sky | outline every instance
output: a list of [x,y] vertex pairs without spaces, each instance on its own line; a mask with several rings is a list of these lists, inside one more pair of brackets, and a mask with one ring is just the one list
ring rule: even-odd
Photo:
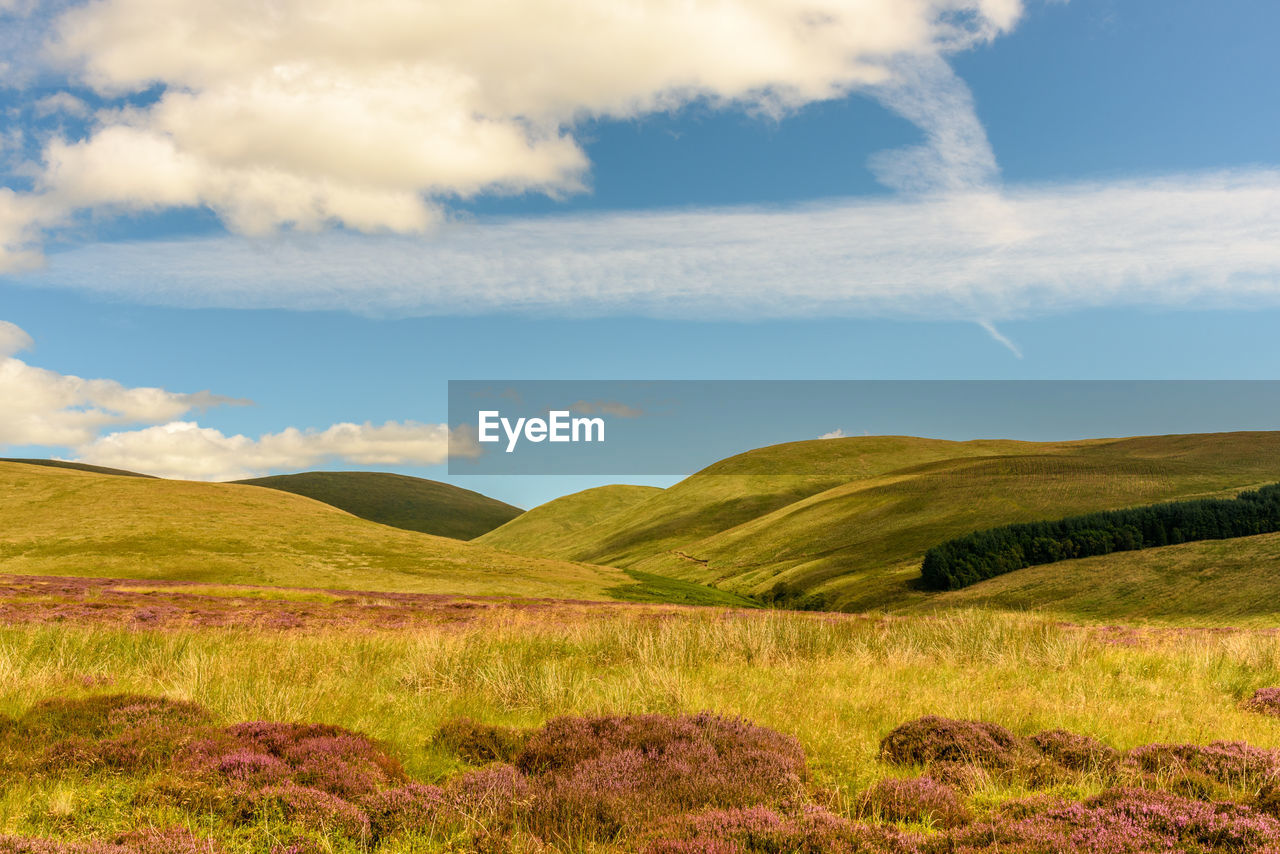
[[[604,480],[589,477],[448,475],[448,380],[774,379],[1274,379],[1280,376],[1280,55],[1280,7],[1264,0],[864,0],[587,0],[479,0],[466,4],[396,0],[236,0],[215,6],[187,0],[0,1],[0,455],[74,459],[168,476],[215,480],[317,468],[390,470],[456,482],[525,507]],[[842,426],[816,422],[793,438],[815,438]]]

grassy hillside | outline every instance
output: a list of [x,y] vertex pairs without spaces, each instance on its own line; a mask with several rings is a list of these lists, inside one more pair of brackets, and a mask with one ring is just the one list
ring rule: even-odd
[[1188,497],[1220,496],[1280,478],[1280,433],[1238,433],[1053,443],[991,442],[956,443],[898,437],[865,437],[797,443],[751,452],[718,464],[625,511],[577,531],[575,543],[557,542],[554,554],[715,585],[735,592],[848,610],[909,607],[927,597],[914,587],[924,550],[938,542],[979,528]]
[[1133,552],[1126,552],[1032,567],[929,599],[922,609],[978,607],[1005,610],[1037,610],[1076,620],[1117,622],[1190,623],[1221,625],[1274,625],[1280,612],[1280,534],[1266,534],[1238,539],[1197,542]]
[[514,555],[482,546],[378,525],[321,503],[284,492],[249,486],[107,476],[67,469],[0,462],[0,572],[23,575],[76,575],[389,591],[610,599],[609,589],[634,588],[638,581],[619,570]]
[[650,497],[578,530],[574,536],[549,544],[535,543],[529,553],[631,567],[657,554],[676,550],[841,484],[882,474],[906,466],[956,457],[1011,453],[1026,443],[998,441],[960,443],[908,437],[861,437],[845,439],[789,443],[730,457]]
[[391,473],[371,472],[307,472],[243,480],[238,483],[267,487],[305,496],[332,505],[364,519],[399,528],[463,540],[469,540],[488,532],[521,514],[520,509],[482,494],[446,483]]
[[84,463],[47,459],[11,458],[0,458],[0,463],[16,463],[66,469],[110,475],[145,478],[152,478],[153,476],[125,470],[92,465]]
[[558,498],[525,512],[493,530],[477,538],[478,543],[522,553],[551,555],[563,550],[571,551],[577,546],[579,532],[592,525],[625,512],[663,492],[660,488],[634,485],[609,485],[589,489]]

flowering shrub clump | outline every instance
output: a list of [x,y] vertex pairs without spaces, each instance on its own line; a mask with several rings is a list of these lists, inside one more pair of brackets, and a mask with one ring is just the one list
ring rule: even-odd
[[879,781],[861,799],[861,812],[888,822],[921,822],[937,827],[955,827],[971,821],[971,814],[954,789],[933,779],[923,777],[908,779],[889,778]]
[[375,839],[382,839],[410,829],[430,829],[450,820],[452,814],[442,789],[437,786],[410,783],[404,786],[385,790],[366,799],[362,804],[370,823],[370,831]]
[[1184,852],[1234,854],[1276,854],[1280,833],[1280,822],[1237,804],[1202,802],[1150,789],[1121,789],[1110,791],[1082,803],[1037,799],[1011,802],[981,822],[927,838],[920,849],[926,854],[976,854],[993,851],[1002,854],[1060,854],[1064,852],[1095,852],[1099,854],[1151,854],[1155,852]]
[[741,807],[778,804],[799,797],[806,766],[803,750],[795,739],[743,721],[706,714],[690,716],[647,715],[557,719],[531,734],[514,765],[532,779],[535,789],[529,814],[536,827],[560,834],[607,839],[665,817],[710,807]]
[[1276,751],[1259,749],[1244,743],[1219,741],[1206,745],[1183,744],[1179,745],[1155,744],[1135,748],[1128,753],[1126,761],[1149,774],[1179,780],[1202,778],[1219,784],[1256,788],[1280,775],[1280,756]]
[[368,838],[371,834],[371,823],[365,811],[341,797],[319,789],[290,782],[264,788],[253,794],[253,809],[256,814],[279,811],[285,819],[321,832],[358,839]]
[[652,837],[643,850],[644,854],[791,854],[795,852],[847,852],[851,854],[914,854],[920,850],[918,838],[892,828],[852,822],[818,807],[810,806],[792,812],[780,812],[764,807],[711,810],[684,816],[662,823],[651,832]]
[[[371,739],[332,725],[248,722],[223,728],[215,725],[207,711],[193,704],[152,697],[117,695],[73,700],[58,699],[37,703],[20,718],[0,723],[9,763],[52,774],[98,769],[127,773],[156,772],[136,796],[140,805],[176,806],[218,816],[232,824],[266,816],[331,837],[373,840],[419,825],[426,817],[440,818],[441,789],[412,785],[396,760]],[[0,854],[9,851],[80,851],[57,843],[9,838],[0,844]],[[152,854],[146,837],[90,850],[95,854]],[[184,854],[201,849],[163,837],[155,854]],[[450,814],[455,822],[463,815],[455,808]]]
[[881,741],[880,752],[883,759],[897,764],[927,766],[938,761],[962,762],[989,768],[1003,768],[1014,765],[1022,741],[1003,727],[991,723],[955,720],[934,716],[926,716],[902,725],[891,732]]
[[1280,716],[1280,687],[1265,687],[1258,690],[1247,700],[1243,704],[1244,709],[1262,714],[1274,716]]
[[468,772],[449,781],[446,790],[449,803],[460,811],[477,820],[512,819],[517,812],[528,807],[534,795],[534,784],[513,766],[506,764],[496,764]]
[[[429,796],[417,797],[399,763],[373,741],[334,725],[249,722],[207,732],[204,737],[193,741],[173,759],[172,776],[158,791],[180,802],[195,803],[231,818],[277,815],[294,824],[325,834],[361,839],[397,832],[410,824],[414,815],[426,813]],[[377,814],[376,823],[369,813],[370,808]]]
[[[745,721],[712,715],[563,717],[527,734],[465,721],[445,725],[435,739],[472,763],[483,763],[436,786],[416,783],[378,742],[333,725],[260,722],[220,727],[197,705],[154,698],[121,695],[37,704],[17,719],[0,720],[0,767],[7,772],[137,774],[134,805],[198,814],[236,839],[246,821],[270,826],[276,854],[378,849],[398,834],[422,834],[452,850],[505,854],[566,850],[640,851],[644,854],[1123,854],[1280,854],[1280,754],[1234,741],[1200,745],[1147,745],[1122,754],[1093,739],[1056,729],[1020,739],[997,725],[931,717],[906,723],[884,738],[881,755],[889,761],[928,766],[924,778],[880,780],[858,802],[859,821],[840,816],[810,802],[803,751],[795,739]],[[89,843],[0,837],[0,854],[224,854],[216,843],[179,831],[149,831]],[[1112,787],[1081,804],[1042,795],[1010,802],[976,817],[961,794],[991,781],[1035,788],[1057,781],[1081,782]],[[927,824],[917,832],[898,824]]]
[[987,770],[979,766],[961,762],[945,761],[929,764],[926,776],[936,782],[962,792],[973,792],[991,784],[993,776]]
[[1113,768],[1119,760],[1120,752],[1094,738],[1060,729],[1039,732],[1028,739],[1042,754],[1068,769],[1083,772]]
[[164,830],[148,829],[123,835],[112,842],[73,842],[0,836],[0,854],[223,854],[224,850],[211,840],[196,838],[183,828],[172,828]]
[[161,698],[123,694],[77,699],[52,699],[37,703],[18,719],[9,723],[4,729],[6,738],[44,746],[33,762],[36,770],[104,767],[122,771],[138,771],[162,764],[201,728],[209,725],[211,718],[205,710],[191,703]]
[[469,718],[459,718],[447,722],[436,732],[435,743],[451,751],[468,763],[480,765],[496,762],[513,762],[524,746],[525,734],[512,728],[489,725],[477,722]]

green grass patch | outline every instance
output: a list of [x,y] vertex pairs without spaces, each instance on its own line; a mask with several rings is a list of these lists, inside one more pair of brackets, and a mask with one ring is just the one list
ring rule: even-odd
[[666,603],[688,605],[734,607],[739,608],[757,608],[762,607],[760,602],[743,596],[704,585],[640,571],[628,569],[625,573],[638,583],[611,588],[607,591],[614,599],[641,603]]

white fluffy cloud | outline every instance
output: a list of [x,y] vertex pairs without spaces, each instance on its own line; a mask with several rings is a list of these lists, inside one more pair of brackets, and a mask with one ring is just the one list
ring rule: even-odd
[[193,422],[179,421],[132,431],[111,433],[78,449],[78,461],[175,478],[219,481],[252,477],[272,471],[294,471],[335,459],[369,465],[432,465],[448,460],[449,432],[445,425],[411,422],[388,422],[383,425],[340,423],[321,431],[304,431],[293,428],[254,439],[241,435],[228,436],[215,429],[200,426]]
[[6,321],[0,321],[0,359],[7,359],[15,354],[31,347],[34,343],[28,333],[13,323]]
[[403,238],[293,237],[267,244],[230,238],[139,244],[105,244],[64,252],[45,274],[27,279],[33,285],[89,289],[170,305],[344,310],[402,315],[504,312],[589,316],[624,315],[737,318],[860,316],[996,321],[1099,306],[1134,305],[1181,307],[1280,306],[1280,171],[1171,176],[1156,180],[1011,189],[1002,195],[977,192],[930,199],[893,198],[778,209],[746,208],[637,214],[613,213],[454,226],[430,242]]
[[190,394],[176,393],[157,388],[128,388],[113,380],[80,378],[32,366],[12,355],[32,345],[27,333],[12,323],[0,321],[0,401],[0,445],[75,446],[92,441],[104,427],[132,424],[151,424],[170,420],[194,409],[243,402],[205,392]]
[[[32,227],[56,227],[76,210],[210,206],[235,231],[258,235],[285,224],[308,230],[335,222],[360,231],[417,232],[439,219],[441,201],[482,192],[571,193],[582,187],[589,164],[572,131],[586,117],[628,118],[700,100],[775,113],[863,88],[925,129],[925,148],[878,167],[888,180],[902,184],[903,163],[928,163],[929,189],[951,189],[958,179],[936,169],[963,166],[962,184],[987,174],[990,151],[963,86],[939,57],[1011,29],[1021,13],[1021,0],[472,0],[229,0],[98,0],[37,19],[50,33],[47,54],[67,74],[110,96],[161,90],[155,102],[101,112],[87,137],[52,140],[45,149],[36,193],[40,208],[15,211],[21,221],[5,226],[5,200],[0,198],[0,244],[28,248]],[[1,263],[29,262],[25,255]]]
[[9,272],[33,268],[39,265],[42,256],[36,247],[39,236],[40,226],[56,221],[57,217],[51,216],[45,202],[27,195],[19,194],[6,187],[0,187],[0,272]]
[[[255,438],[224,433],[179,418],[189,412],[215,406],[249,403],[205,392],[184,395],[158,388],[130,388],[109,379],[84,379],[32,366],[14,356],[34,343],[24,330],[8,321],[0,321],[0,445],[70,448],[79,461],[167,477],[206,480],[226,480],[310,467],[320,462],[340,460],[362,465],[432,465],[448,460],[449,431],[446,425],[391,421],[380,425],[339,423],[322,430],[287,429]],[[476,452],[462,437],[455,437],[454,455],[465,456]],[[125,426],[150,425],[135,429],[106,431]]]

